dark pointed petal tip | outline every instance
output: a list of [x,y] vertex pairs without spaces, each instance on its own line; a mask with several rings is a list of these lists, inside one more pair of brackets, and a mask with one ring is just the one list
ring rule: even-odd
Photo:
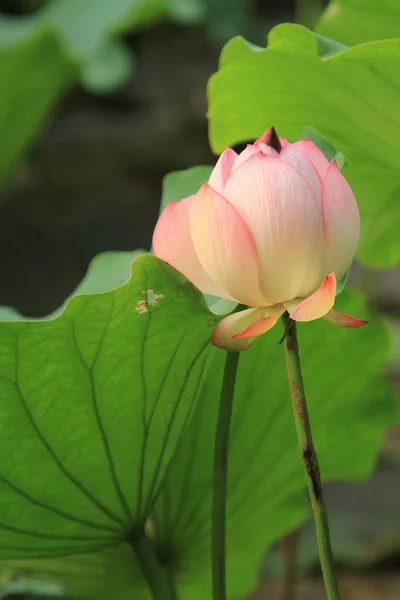
[[255,143],[264,143],[274,149],[279,153],[283,149],[280,143],[279,138],[273,126],[272,126],[258,138]]

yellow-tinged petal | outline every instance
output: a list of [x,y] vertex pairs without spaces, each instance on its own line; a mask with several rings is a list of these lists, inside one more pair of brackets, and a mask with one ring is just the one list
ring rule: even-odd
[[285,308],[281,305],[276,305],[269,307],[247,309],[240,312],[233,313],[221,321],[215,328],[212,337],[212,343],[217,346],[225,350],[234,351],[243,351],[250,347],[254,340],[260,335],[266,332],[274,326],[281,315],[285,312]]
[[297,299],[283,303],[289,313],[291,318],[296,321],[310,321],[321,318],[331,310],[335,302],[336,290],[336,278],[334,273],[326,276],[322,286],[313,294],[304,300]]
[[229,295],[240,303],[252,306],[265,306],[272,304],[261,292],[259,287],[258,262],[257,251],[254,240],[247,225],[236,209],[222,196],[207,184],[204,184],[196,196],[191,208],[191,234],[195,250],[203,267],[213,281]]
[[153,247],[155,255],[170,264],[182,273],[199,288],[202,293],[232,299],[227,293],[215,284],[205,271],[200,262],[192,242],[190,227],[190,209],[195,198],[194,195],[184,199],[180,202],[170,202],[158,220],[153,236]]

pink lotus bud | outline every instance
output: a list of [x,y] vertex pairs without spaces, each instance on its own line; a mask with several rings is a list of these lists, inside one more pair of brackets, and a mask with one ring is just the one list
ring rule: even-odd
[[[242,350],[248,347],[257,336],[271,328],[286,309],[295,321],[308,321],[323,317],[332,310],[336,293],[336,283],[348,270],[356,250],[360,231],[359,211],[353,193],[334,160],[330,163],[312,141],[302,140],[292,144],[276,135],[275,128],[271,128],[238,155],[229,148],[222,153],[207,183],[195,194],[178,203],[170,202],[158,221],[153,238],[154,253],[179,270],[204,293],[233,299],[252,308],[228,316],[216,326],[213,336],[213,344],[229,350]],[[359,326],[364,323],[350,317],[339,318],[337,313],[326,320],[339,326]]]

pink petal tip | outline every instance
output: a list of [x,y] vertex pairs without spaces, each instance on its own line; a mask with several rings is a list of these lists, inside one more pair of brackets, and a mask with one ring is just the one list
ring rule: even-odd
[[367,325],[369,321],[361,319],[358,319],[342,312],[334,310],[329,311],[322,319],[327,323],[340,328],[358,328]]
[[331,275],[326,276],[324,281],[320,288],[315,293],[303,300],[295,300],[283,303],[287,309],[292,319],[296,321],[303,322],[315,320],[320,318],[327,314],[332,308],[334,304],[336,292],[336,278],[334,273],[329,274]]

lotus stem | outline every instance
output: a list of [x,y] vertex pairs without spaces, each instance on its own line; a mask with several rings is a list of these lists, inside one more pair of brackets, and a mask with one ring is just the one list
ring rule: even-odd
[[212,511],[212,555],[211,559],[212,565],[212,586],[213,600],[227,600],[226,579],[226,507],[229,445],[230,430],[234,393],[240,352],[227,352],[224,373],[215,438],[214,455],[214,465]]
[[336,576],[334,558],[331,545],[328,517],[324,498],[321,478],[317,455],[313,440],[301,369],[296,329],[296,323],[290,320],[289,314],[285,313],[282,318],[286,334],[284,338],[286,365],[298,441],[307,476],[307,482],[315,524],[321,567],[328,600],[341,600],[338,581]]
[[153,541],[144,532],[140,535],[136,536],[131,540],[129,540],[141,567],[143,575],[147,583],[153,600],[177,600],[177,596],[170,575],[165,567],[159,561],[154,548]]

